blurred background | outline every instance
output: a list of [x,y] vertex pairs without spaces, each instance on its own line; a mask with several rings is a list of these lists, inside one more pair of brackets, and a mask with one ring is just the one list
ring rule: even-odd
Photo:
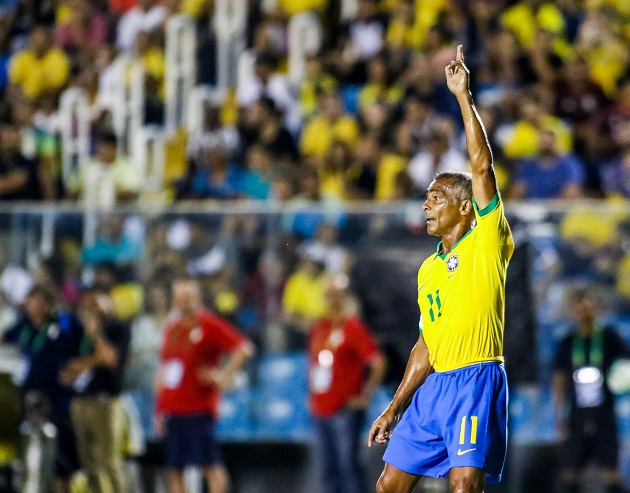
[[[284,490],[299,493],[322,491],[308,403],[306,339],[310,325],[324,314],[324,288],[327,277],[347,273],[358,311],[387,358],[387,377],[369,407],[366,427],[386,407],[399,382],[417,333],[416,274],[421,261],[435,251],[436,239],[426,236],[422,206],[425,191],[436,171],[469,169],[459,108],[444,84],[444,67],[463,43],[475,99],[493,150],[497,175],[517,247],[508,272],[505,353],[510,385],[510,443],[504,484],[488,491],[551,492],[558,469],[558,439],[550,390],[556,346],[572,325],[565,298],[571,287],[588,284],[603,301],[600,318],[630,342],[630,4],[621,0],[150,0],[1,0],[0,5],[0,334],[15,322],[33,285],[53,286],[56,312],[73,314],[85,289],[95,285],[108,291],[117,317],[131,328],[131,348],[124,374],[124,397],[138,437],[126,455],[131,491],[153,491],[151,481],[160,476],[159,442],[153,429],[154,381],[162,332],[170,309],[169,281],[184,274],[200,279],[205,305],[232,322],[256,344],[257,353],[222,400],[217,430],[236,493]],[[0,491],[17,491],[25,468],[22,460],[25,414],[19,387],[20,352],[9,345],[0,345]],[[630,481],[630,397],[616,397],[623,475]],[[360,450],[370,484],[379,476],[383,448]],[[427,481],[417,491],[444,491],[444,483]],[[192,491],[202,491],[194,470],[188,479]]]

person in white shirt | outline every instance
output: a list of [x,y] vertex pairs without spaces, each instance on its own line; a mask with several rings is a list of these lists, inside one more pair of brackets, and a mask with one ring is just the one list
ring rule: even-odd
[[466,171],[468,167],[466,159],[464,155],[461,151],[451,144],[448,132],[443,128],[434,128],[427,139],[426,144],[419,153],[414,156],[409,164],[408,171],[409,175],[417,188],[424,193],[437,174],[448,171]]
[[121,52],[129,54],[134,50],[135,43],[138,33],[142,31],[150,32],[160,27],[163,23],[166,17],[167,12],[164,6],[157,4],[156,0],[139,0],[138,5],[127,12],[119,21],[117,31],[116,45]]

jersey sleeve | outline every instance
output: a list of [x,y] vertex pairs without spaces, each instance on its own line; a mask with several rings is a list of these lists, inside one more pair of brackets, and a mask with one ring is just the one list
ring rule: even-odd
[[239,331],[226,321],[213,317],[212,321],[204,323],[204,335],[205,343],[218,349],[222,352],[229,352],[237,349],[240,345],[244,344],[247,340]]
[[504,213],[504,206],[499,191],[490,203],[482,209],[479,208],[474,198],[472,199],[477,224],[479,241],[483,244],[484,251],[489,253],[493,251],[499,252],[502,256],[509,259],[513,253],[514,247],[513,239],[510,228]]

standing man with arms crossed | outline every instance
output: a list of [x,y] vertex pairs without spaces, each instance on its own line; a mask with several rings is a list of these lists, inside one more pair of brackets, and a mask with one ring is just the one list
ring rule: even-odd
[[[376,487],[377,493],[410,493],[423,476],[448,477],[451,491],[457,493],[483,493],[486,482],[498,482],[501,476],[507,444],[507,380],[503,366],[503,344],[506,271],[514,246],[495,178],[492,155],[483,126],[473,103],[469,87],[469,72],[464,64],[461,44],[456,57],[445,69],[448,87],[458,100],[463,117],[473,176],[457,172],[440,173],[430,185],[424,205],[428,233],[441,238],[436,253],[424,261],[418,273],[418,300],[421,314],[419,338],[411,353],[403,379],[390,405],[373,424],[369,433],[368,444],[390,442],[383,458],[386,464]],[[399,418],[398,426],[391,432]]]

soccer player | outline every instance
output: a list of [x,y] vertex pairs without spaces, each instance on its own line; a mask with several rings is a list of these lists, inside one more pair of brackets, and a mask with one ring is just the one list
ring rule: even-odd
[[483,493],[486,482],[498,482],[501,476],[507,444],[507,380],[502,362],[506,271],[514,246],[494,174],[492,154],[469,88],[469,74],[460,44],[456,57],[445,69],[448,88],[456,96],[462,112],[472,173],[448,172],[439,174],[430,185],[424,205],[428,233],[441,238],[436,253],[424,261],[418,273],[418,301],[421,313],[419,338],[411,353],[403,379],[389,406],[373,424],[369,433],[368,445],[390,443],[384,455],[385,467],[376,487],[377,493],[410,493],[423,476],[448,477],[451,491],[459,493]]

